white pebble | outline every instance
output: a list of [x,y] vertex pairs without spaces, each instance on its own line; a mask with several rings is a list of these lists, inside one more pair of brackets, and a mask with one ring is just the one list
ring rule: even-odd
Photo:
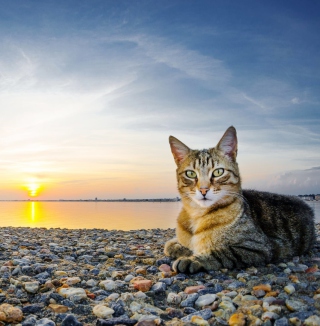
[[284,287],[284,291],[289,294],[291,294],[295,292],[295,289],[293,285],[289,284],[288,285]]
[[93,308],[93,314],[100,318],[106,318],[110,316],[114,313],[114,310],[110,308],[103,305],[98,305],[94,307]]
[[117,288],[117,287],[116,283],[112,280],[103,280],[105,281],[101,281],[99,284],[100,287],[103,288],[108,291],[111,291]]

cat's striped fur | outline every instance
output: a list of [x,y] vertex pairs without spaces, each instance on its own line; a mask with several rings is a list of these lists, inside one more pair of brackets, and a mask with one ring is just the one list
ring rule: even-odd
[[173,263],[176,271],[194,273],[202,269],[213,270],[263,264],[282,260],[306,253],[311,249],[315,238],[314,215],[310,207],[298,198],[270,193],[250,190],[242,190],[238,166],[236,161],[237,149],[237,139],[235,127],[229,127],[216,147],[205,150],[192,150],[171,135],[169,140],[174,158],[177,165],[177,174],[178,188],[184,206],[177,220],[176,238],[169,240],[165,246],[165,254],[177,260]]

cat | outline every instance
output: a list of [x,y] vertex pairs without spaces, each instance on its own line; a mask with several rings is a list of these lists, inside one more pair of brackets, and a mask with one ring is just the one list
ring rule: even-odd
[[177,166],[176,172],[178,188],[183,206],[177,220],[176,237],[166,242],[164,252],[168,256],[174,259],[173,268],[176,272],[195,273],[201,270],[218,270],[224,268],[238,268],[263,265],[272,262],[282,261],[306,253],[311,250],[315,239],[314,215],[312,209],[304,202],[297,197],[252,190],[242,190],[238,165],[236,161],[237,151],[237,137],[236,130],[232,125],[226,131],[216,147],[202,150],[192,150],[173,136],[168,137],[172,153]]

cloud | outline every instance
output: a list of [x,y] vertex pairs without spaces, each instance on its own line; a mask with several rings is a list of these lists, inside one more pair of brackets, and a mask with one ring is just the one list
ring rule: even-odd
[[275,192],[295,195],[302,194],[308,194],[312,193],[316,194],[320,193],[320,166],[319,166],[308,169],[302,170],[295,170],[289,171],[274,175],[269,176],[269,178],[264,185],[263,189]]

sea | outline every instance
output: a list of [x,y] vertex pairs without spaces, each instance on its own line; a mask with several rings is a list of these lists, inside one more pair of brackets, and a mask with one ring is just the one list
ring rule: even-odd
[[[81,228],[92,229],[124,230],[147,229],[157,228],[166,229],[175,227],[176,220],[181,208],[181,202],[75,202],[48,202],[32,201],[22,202],[0,201],[0,227],[6,227],[10,226],[15,227],[60,228],[77,229]],[[314,209],[316,222],[320,223],[320,201],[306,202]]]

